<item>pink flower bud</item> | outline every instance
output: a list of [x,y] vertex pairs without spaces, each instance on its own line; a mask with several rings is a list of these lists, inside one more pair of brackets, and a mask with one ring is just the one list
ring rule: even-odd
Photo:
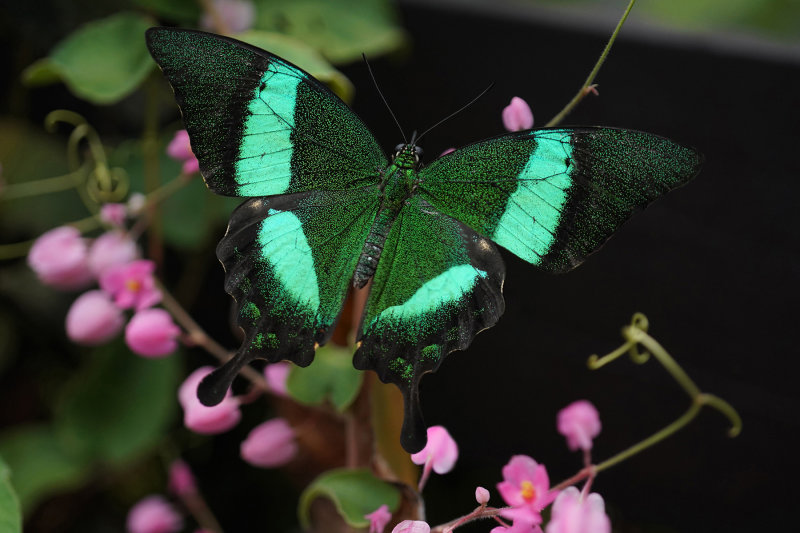
[[557,428],[559,432],[567,438],[567,443],[570,450],[576,450],[579,448],[588,452],[592,447],[592,439],[600,433],[601,429],[601,425],[598,413],[596,409],[589,401],[583,400],[579,400],[569,405],[560,411],[557,416]]
[[187,176],[199,171],[199,163],[191,149],[189,134],[186,130],[178,130],[169,144],[166,151],[170,157],[179,161],[183,161],[182,173]]
[[419,521],[405,520],[396,525],[392,532],[393,533],[430,533],[431,530],[429,525],[423,521]]
[[263,423],[255,427],[241,444],[240,449],[241,456],[244,460],[252,465],[267,468],[282,466],[290,461],[296,454],[298,449],[295,440],[295,435],[293,430],[286,420],[280,418],[276,418]]
[[119,333],[124,325],[125,319],[121,311],[111,300],[107,294],[99,290],[92,290],[84,293],[74,301],[67,314],[65,322],[65,326],[68,337],[75,343],[92,346],[102,344],[108,341]]
[[188,495],[192,495],[197,493],[197,485],[193,474],[187,463],[181,459],[176,459],[171,464],[169,468],[169,475],[168,486],[171,492],[178,496],[182,497]]
[[534,123],[534,118],[531,110],[526,101],[518,97],[513,97],[509,105],[504,108],[502,112],[502,119],[505,129],[512,132],[517,131],[531,129]]
[[[243,0],[213,0],[214,7],[222,18],[229,31],[234,34],[243,32],[251,28],[255,19],[255,8],[252,2]],[[219,30],[214,26],[212,18],[207,12],[200,21],[200,26],[205,29],[210,30]]]
[[427,429],[427,441],[425,446],[421,451],[411,455],[411,459],[415,464],[422,465],[424,464],[423,471],[419,484],[418,490],[422,490],[432,469],[439,474],[443,474],[449,472],[453,468],[458,456],[458,448],[456,443],[447,430],[442,426],[432,426]]
[[128,199],[127,208],[131,215],[136,216],[140,215],[146,204],[147,200],[146,196],[141,193],[132,193]]
[[124,225],[127,214],[127,207],[125,204],[117,203],[108,203],[101,206],[100,213],[100,220],[113,226],[120,227]]
[[583,500],[578,489],[574,487],[568,487],[559,494],[553,505],[550,522],[546,526],[545,533],[611,533],[611,522],[605,512],[603,497],[596,493],[591,493]]
[[53,229],[41,235],[34,243],[29,252],[27,260],[29,265],[39,278],[42,283],[63,290],[72,290],[86,287],[93,278],[87,264],[87,246],[79,231],[75,228],[70,226],[62,226]]
[[478,486],[476,489],[475,494],[476,501],[481,505],[487,504],[490,498],[490,494],[488,490],[482,487]]
[[288,377],[291,370],[290,362],[280,362],[279,363],[269,364],[264,368],[264,375],[271,392],[278,396],[286,397],[288,395],[287,386]]
[[225,432],[234,427],[239,421],[241,417],[238,400],[235,399],[229,390],[220,404],[210,407],[202,405],[197,397],[197,388],[202,379],[212,371],[213,367],[205,366],[199,368],[189,375],[179,389],[178,398],[184,410],[184,424],[188,429],[201,434],[216,434]]
[[152,308],[139,311],[132,317],[125,330],[125,342],[131,350],[141,356],[155,358],[162,357],[170,354],[177,349],[177,337],[181,331],[179,327],[175,325],[169,313],[162,309]]
[[109,231],[98,237],[92,244],[89,250],[88,257],[88,267],[97,278],[110,267],[129,263],[138,257],[138,250],[135,242],[124,233],[120,231]]
[[156,495],[152,495],[141,500],[129,511],[127,519],[127,529],[129,533],[173,533],[179,531],[183,526],[183,521],[181,516],[175,510],[162,496]]
[[116,305],[124,309],[133,308],[140,310],[153,306],[161,300],[161,292],[156,288],[153,274],[156,264],[148,260],[136,260],[125,264],[111,266],[104,270],[99,279],[100,287],[107,292],[114,296]]
[[369,529],[369,533],[382,533],[392,517],[388,505],[384,504],[371,513],[364,516],[370,522]]

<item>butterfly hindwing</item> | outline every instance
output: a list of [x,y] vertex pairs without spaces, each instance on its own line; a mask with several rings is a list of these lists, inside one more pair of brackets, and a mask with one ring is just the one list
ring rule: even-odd
[[376,270],[359,331],[360,343],[354,359],[355,368],[375,370],[382,381],[396,384],[404,394],[406,409],[402,438],[403,446],[408,450],[420,450],[424,444],[425,430],[419,409],[417,388],[422,375],[436,370],[445,356],[451,351],[466,348],[478,332],[495,324],[505,308],[501,290],[506,270],[495,245],[458,221],[437,211],[422,198],[415,196],[408,200],[391,226]]
[[251,197],[301,192],[316,189],[339,190],[363,186],[378,181],[377,169],[386,167],[387,162],[374,138],[360,119],[333,93],[306,72],[274,55],[236,40],[199,31],[153,28],[146,33],[148,48],[172,86],[204,178],[210,190],[223,195]]
[[670,190],[686,183],[698,173],[702,158],[697,152],[667,139],[638,131],[592,127],[586,128],[560,128],[525,131],[476,143],[440,158],[420,172],[420,194],[438,209],[458,219],[476,231],[529,262],[550,271],[563,272],[575,267],[605,242],[615,230],[635,212]]
[[223,395],[238,371],[251,360],[261,358],[273,362],[288,360],[305,367],[312,361],[315,347],[328,341],[341,311],[358,258],[377,211],[379,200],[377,187],[369,186],[346,191],[314,191],[274,197],[249,199],[234,211],[225,236],[218,245],[217,254],[226,271],[225,288],[236,300],[237,322],[244,332],[244,340],[234,359],[216,371],[216,375],[203,383],[200,390],[201,398],[209,403]]

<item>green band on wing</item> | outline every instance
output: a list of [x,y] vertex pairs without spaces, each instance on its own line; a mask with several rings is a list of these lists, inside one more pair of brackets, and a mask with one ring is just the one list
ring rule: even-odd
[[570,172],[572,168],[572,145],[563,139],[540,138],[534,151],[518,176],[518,187],[509,197],[503,214],[495,229],[492,240],[533,264],[537,264],[553,243],[561,212],[567,199],[567,191],[572,183]]
[[291,179],[291,160],[293,148],[290,136],[294,127],[294,114],[296,102],[297,87],[302,79],[295,70],[285,65],[275,62],[270,64],[270,68],[265,72],[256,88],[248,108],[248,114],[243,128],[238,160],[235,164],[238,195],[247,196],[264,196],[284,193],[289,187]]
[[464,295],[471,291],[479,277],[486,278],[487,272],[474,268],[471,264],[462,264],[450,268],[422,285],[405,303],[387,308],[374,319],[373,323],[380,319],[408,320],[425,315],[445,305],[456,302]]
[[276,211],[262,221],[258,236],[258,241],[261,247],[260,251],[284,289],[299,306],[309,309],[312,313],[316,313],[320,304],[318,283],[312,253],[302,229],[301,221],[292,212]]

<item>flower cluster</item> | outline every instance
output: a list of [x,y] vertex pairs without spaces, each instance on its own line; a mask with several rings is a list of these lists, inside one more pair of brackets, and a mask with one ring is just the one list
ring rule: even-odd
[[[163,357],[175,351],[180,330],[166,311],[152,307],[161,301],[162,295],[157,287],[153,274],[156,265],[151,261],[141,258],[136,244],[123,227],[129,208],[122,204],[107,204],[101,209],[100,218],[114,228],[91,240],[85,239],[77,229],[69,226],[57,227],[41,235],[35,242],[28,255],[28,263],[43,283],[61,290],[81,290],[96,282],[100,287],[83,293],[74,301],[67,314],[65,322],[67,336],[76,343],[91,346],[108,342],[125,329],[125,341],[131,350],[144,357]],[[125,315],[126,310],[132,310],[132,318],[128,321]]]

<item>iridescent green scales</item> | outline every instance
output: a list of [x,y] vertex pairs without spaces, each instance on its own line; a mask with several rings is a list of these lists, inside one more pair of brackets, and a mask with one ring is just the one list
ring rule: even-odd
[[147,32],[148,47],[172,86],[205,181],[213,192],[248,198],[234,213],[216,252],[226,271],[225,289],[236,299],[244,340],[235,357],[200,384],[199,398],[208,405],[221,401],[238,371],[255,358],[309,365],[317,347],[330,339],[350,287],[371,285],[358,333],[354,366],[376,371],[382,381],[394,383],[403,391],[406,414],[401,442],[411,453],[423,447],[426,436],[418,399],[418,385],[423,374],[436,370],[449,352],[467,347],[478,332],[495,324],[505,308],[502,293],[505,269],[496,244],[544,270],[563,272],[577,265],[600,246],[631,214],[697,174],[702,158],[691,149],[651,134],[608,128],[556,128],[519,132],[472,144],[421,167],[414,142],[401,146],[389,162],[362,121],[337,97],[305,71],[265,51],[231,39],[195,31],[155,28]]

